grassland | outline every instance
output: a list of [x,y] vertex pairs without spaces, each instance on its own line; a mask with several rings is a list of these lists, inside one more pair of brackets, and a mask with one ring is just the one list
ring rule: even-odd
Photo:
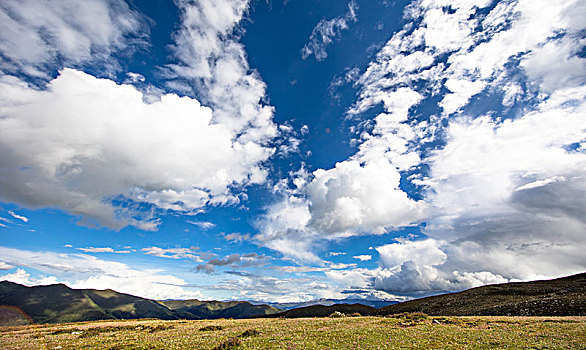
[[149,320],[103,321],[48,325],[33,325],[0,328],[0,348],[5,349],[586,349],[586,317],[436,317],[414,316],[408,315],[389,317],[356,317],[322,318],[218,320],[176,321]]

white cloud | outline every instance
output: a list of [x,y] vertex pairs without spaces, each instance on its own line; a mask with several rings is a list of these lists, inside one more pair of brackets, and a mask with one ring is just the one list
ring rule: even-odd
[[449,255],[442,250],[448,247],[444,243],[429,239],[421,241],[415,241],[401,240],[397,243],[387,245],[376,248],[381,257],[381,267],[372,270],[361,268],[339,271],[333,270],[325,272],[326,276],[331,280],[350,289],[378,290],[385,291],[392,294],[393,299],[401,299],[396,296],[423,296],[432,292],[458,290],[479,286],[484,284],[509,282],[509,280],[499,275],[488,271],[466,272],[452,271],[444,268]]
[[[0,280],[7,280],[31,286],[43,284],[64,283],[72,288],[85,288],[104,289],[109,288],[120,292],[158,300],[169,299],[175,299],[202,298],[202,294],[198,291],[187,290],[187,283],[182,279],[166,273],[160,269],[151,269],[141,270],[135,269],[125,264],[113,261],[101,260],[89,255],[81,254],[59,254],[51,252],[44,252],[21,250],[10,248],[0,247],[0,254],[6,263],[18,267],[16,272],[0,276]],[[32,278],[30,273],[25,269],[34,269],[46,274],[38,278]]]
[[141,15],[130,9],[126,2],[119,0],[90,0],[80,3],[74,0],[45,1],[37,0],[6,0],[0,6],[0,51],[6,60],[0,65],[0,69],[11,72],[20,71],[28,75],[46,78],[45,67],[56,64],[61,59],[66,65],[76,65],[88,61],[104,65],[110,69],[116,69],[117,64],[109,59],[110,53],[125,49],[132,42],[137,43],[148,31]]
[[[448,144],[431,159],[431,184],[428,196],[444,215],[485,216],[515,212],[515,199],[514,194],[519,188],[527,191],[551,186],[555,183],[562,188],[565,184],[574,187],[577,196],[582,192],[580,188],[585,176],[586,156],[581,152],[567,152],[565,145],[581,142],[584,138],[586,122],[582,116],[586,113],[586,87],[561,91],[553,95],[535,111],[527,114],[517,120],[497,123],[487,118],[454,121],[448,129]],[[565,105],[568,98],[581,102],[573,107]],[[567,203],[571,203],[573,197],[570,193]]]
[[89,247],[87,248],[75,248],[77,249],[85,252],[100,253],[105,252],[109,252],[113,253],[114,251],[114,249],[109,247]]
[[301,51],[302,58],[305,59],[314,54],[317,61],[322,61],[328,57],[326,49],[341,32],[349,28],[349,24],[357,21],[357,14],[358,6],[354,0],[351,0],[348,4],[348,10],[344,16],[334,18],[329,20],[323,19],[319,22],[313,30],[308,42]]
[[329,268],[335,270],[347,269],[350,268],[355,267],[358,265],[355,263],[348,263],[350,264],[342,263],[336,263],[326,262],[329,263]]
[[250,235],[248,234],[242,234],[238,233],[234,232],[236,233],[225,234],[223,235],[224,239],[225,239],[230,242],[239,242],[246,241],[250,239]]
[[6,263],[7,262],[1,261],[0,262],[0,270],[10,270],[14,268],[15,267],[11,265]]
[[50,83],[46,91],[34,90],[15,78],[5,76],[0,79],[0,111],[5,116],[0,122],[0,144],[4,150],[0,158],[2,199],[34,208],[51,206],[63,209],[86,220],[115,228],[131,225],[153,230],[159,224],[147,215],[141,220],[133,219],[132,209],[117,208],[110,204],[111,199],[120,196],[137,201],[150,203],[159,208],[193,212],[209,204],[220,204],[237,200],[230,192],[230,186],[262,182],[266,175],[259,165],[272,151],[252,142],[234,142],[229,126],[212,122],[212,111],[196,100],[171,94],[163,95],[160,101],[149,104],[143,102],[143,95],[132,86],[117,84],[109,80],[96,78],[73,69],[64,69],[58,77]]
[[210,229],[216,226],[214,223],[205,221],[194,221],[188,220],[187,222],[193,225],[200,227],[200,228],[205,230]]
[[126,73],[127,77],[127,81],[126,79],[125,83],[130,83],[130,84],[143,82],[146,80],[144,76],[138,73],[131,72],[128,72]]
[[[11,29],[0,33],[0,52],[10,59],[0,69],[12,75],[19,71],[50,79],[46,72],[61,68],[59,75],[48,84],[45,90],[30,86],[15,76],[0,75],[1,145],[6,151],[0,156],[1,184],[0,198],[32,208],[55,207],[81,217],[81,224],[106,226],[117,229],[131,224],[145,230],[156,230],[158,223],[156,208],[196,213],[203,207],[238,202],[237,192],[247,185],[265,182],[267,171],[260,165],[276,151],[267,144],[278,134],[272,120],[273,108],[264,104],[266,86],[255,71],[249,69],[243,45],[239,43],[238,26],[249,7],[247,0],[190,1],[179,1],[182,25],[175,35],[174,58],[177,63],[166,66],[164,72],[170,86],[179,87],[182,93],[201,96],[206,108],[193,98],[179,97],[148,85],[142,75],[129,72],[127,82],[146,84],[145,95],[130,85],[117,85],[113,81],[98,79],[71,68],[91,61],[94,67],[101,62],[108,66],[103,70],[107,75],[117,64],[109,55],[114,52],[134,49],[146,31],[143,18],[122,1],[91,0],[82,6],[69,0],[61,0],[49,5],[39,0],[10,1],[0,6],[0,15],[7,19],[3,24]],[[9,35],[15,27],[30,40],[14,40],[23,36]],[[112,206],[112,200],[134,201],[123,206]],[[154,210],[146,211],[137,202],[152,204]]]
[[280,134],[280,143],[278,147],[277,155],[280,157],[285,158],[291,154],[300,152],[301,138],[303,134],[307,132],[303,127],[299,130],[297,130],[287,122],[278,126]]
[[[12,220],[2,217],[0,217],[0,227],[4,227],[6,228],[10,227],[6,225],[7,224],[11,224],[12,222]],[[5,222],[6,224],[4,224]]]
[[8,211],[9,214],[16,219],[20,220],[26,223],[27,222],[30,220],[27,217],[20,215],[17,214],[12,211]]
[[421,219],[426,211],[424,202],[412,200],[406,193],[399,189],[400,175],[397,169],[393,167],[387,158],[382,158],[362,164],[356,160],[350,160],[336,164],[335,168],[327,170],[320,169],[313,173],[313,178],[303,189],[304,197],[290,196],[270,207],[267,213],[258,224],[261,234],[254,237],[262,244],[287,256],[310,261],[320,261],[312,251],[319,241],[325,239],[333,239],[361,234],[382,234],[391,229],[409,225]]
[[582,233],[586,227],[584,208],[584,200],[586,193],[586,159],[583,152],[568,151],[564,145],[579,143],[584,139],[586,104],[586,89],[582,87],[561,90],[553,94],[533,111],[515,120],[500,122],[484,117],[473,119],[464,118],[452,121],[448,129],[447,145],[430,158],[431,169],[426,198],[433,206],[434,213],[423,232],[434,239],[414,242],[405,241],[377,248],[383,265],[375,278],[375,287],[396,293],[412,293],[428,290],[457,290],[489,283],[550,278],[581,272],[586,265],[582,252],[586,247]]
[[[583,35],[586,6],[577,1],[559,3],[548,1],[502,1],[493,8],[486,8],[492,2],[430,0],[413,2],[406,11],[407,25],[390,39],[356,83],[360,90],[358,100],[347,114],[352,119],[378,105],[384,108],[360,135],[358,152],[332,169],[318,170],[297,194],[296,206],[307,221],[274,220],[283,216],[290,199],[269,208],[266,220],[271,223],[271,236],[290,243],[287,248],[265,245],[300,259],[300,248],[312,253],[319,244],[319,237],[339,238],[346,235],[377,233],[400,226],[425,221],[422,231],[430,238],[422,241],[404,241],[376,248],[381,256],[381,267],[375,270],[356,270],[337,274],[329,271],[329,277],[392,292],[417,293],[432,290],[457,290],[488,283],[556,277],[584,271],[586,260],[581,252],[586,249],[585,232],[586,164],[584,141],[586,137],[586,59],[578,54],[584,45]],[[399,186],[399,179],[411,169],[425,169],[405,179],[418,188],[422,200],[412,200]],[[475,96],[483,103],[471,104]]]
[[176,259],[191,259],[197,262],[202,262],[201,258],[196,254],[196,249],[192,248],[168,248],[166,249],[158,247],[150,247],[141,249],[145,254],[163,258]]
[[206,273],[210,273],[215,272],[215,268],[221,266],[227,266],[233,268],[239,267],[260,266],[267,264],[268,257],[264,255],[260,255],[256,253],[249,253],[247,254],[231,254],[222,258],[215,258],[208,260],[206,264],[196,266],[196,271],[201,271]]
[[404,262],[413,261],[423,265],[431,265],[431,266],[443,264],[447,258],[446,254],[440,249],[437,241],[431,239],[416,241],[410,241],[400,240],[399,243],[395,243],[382,246],[375,248],[380,255],[383,266],[391,268],[402,265]]
[[399,187],[400,175],[387,159],[384,158],[361,165],[359,161],[353,160],[337,163],[335,168],[327,170],[318,170],[314,172],[314,179],[306,186],[307,196],[310,203],[309,210],[311,214],[310,227],[321,234],[372,232],[380,235],[389,229],[408,225],[420,218],[424,209],[423,205],[409,198]]
[[260,233],[253,237],[260,243],[287,256],[309,261],[318,261],[320,260],[312,251],[313,242],[310,235],[304,231],[311,217],[307,203],[305,200],[296,196],[289,196],[284,200],[276,203],[268,208],[266,215],[262,217],[256,225]]
[[92,247],[82,248],[75,248],[84,252],[95,253],[111,253],[126,254],[131,252],[128,250],[121,250],[117,251],[110,247]]
[[330,252],[326,255],[329,256],[336,256],[345,255],[348,253],[344,252]]
[[[398,86],[410,85],[423,77],[428,80],[426,90],[419,90],[422,101],[441,94],[438,83],[449,91],[440,102],[444,118],[456,112],[462,116],[451,119],[446,130],[445,146],[420,161],[431,167],[429,175],[418,183],[426,187],[424,198],[430,209],[424,233],[433,239],[414,242],[405,241],[377,248],[383,265],[375,279],[376,287],[392,292],[407,292],[461,289],[487,283],[555,277],[583,271],[586,261],[579,253],[586,245],[580,232],[584,232],[585,157],[582,151],[568,151],[567,145],[581,145],[585,137],[585,60],[575,55],[581,46],[578,34],[585,24],[575,21],[578,12],[584,14],[584,6],[574,2],[559,3],[527,1],[500,2],[487,16],[469,16],[475,5],[483,6],[488,4],[449,4],[458,10],[450,14],[437,11],[445,1],[415,2],[409,16],[423,19],[423,25],[410,33],[400,31],[387,44],[359,81],[363,86],[359,100],[350,113],[356,114],[382,102],[387,109],[390,103],[383,99]],[[488,88],[503,91],[503,105],[507,107],[525,102],[525,89],[513,82],[524,80],[510,75],[505,65],[517,54],[527,79],[539,85],[541,101],[533,109],[528,108],[514,119],[504,121],[491,115],[471,115],[464,109],[472,96]],[[406,121],[397,120],[416,136],[408,140],[421,142],[437,138],[438,121],[432,118],[423,125],[412,122],[410,116]],[[393,142],[376,135],[360,146],[370,155],[378,148],[364,146],[374,139],[385,147]],[[447,53],[447,65],[420,58]],[[478,33],[470,32],[481,21],[485,30]],[[386,119],[376,118],[375,129]],[[424,51],[411,51],[424,43]],[[413,65],[401,65],[408,57]]]
[[368,261],[372,260],[372,256],[370,255],[359,255],[357,256],[353,256],[354,259],[357,259],[361,261]]
[[68,285],[72,288],[83,289],[102,289],[106,288],[115,290],[115,291],[143,297],[156,300],[179,299],[205,299],[201,292],[185,289],[187,284],[184,280],[171,275],[164,275],[160,274],[155,271],[135,271],[129,276],[124,278],[103,274],[105,275],[91,276],[84,280],[77,280]]
[[300,273],[317,272],[321,272],[328,271],[331,269],[329,268],[322,267],[302,266],[275,266],[274,268],[275,270],[290,273]]
[[[234,135],[238,135],[237,143],[244,147],[250,147],[251,143],[257,147],[268,142],[277,135],[277,129],[272,120],[273,108],[263,103],[266,87],[257,72],[250,69],[244,47],[238,40],[237,32],[239,23],[248,10],[249,0],[219,0],[217,1],[178,1],[177,3],[181,11],[181,28],[175,34],[175,44],[173,48],[178,63],[167,65],[169,78],[174,79],[171,83],[179,83],[189,88],[197,90],[202,97],[202,102],[213,109],[213,121],[227,126]],[[269,148],[262,147],[261,151],[265,153],[274,151]]]
[[230,289],[234,291],[234,297],[239,300],[252,300],[265,301],[269,300],[277,302],[303,302],[319,298],[341,298],[342,294],[333,290],[324,282],[323,278],[316,278],[318,279],[304,277],[298,278],[280,278],[269,276],[243,276],[237,279],[225,281],[221,286],[222,289]]
[[349,270],[332,270],[325,272],[326,277],[330,280],[340,284],[341,285],[346,288],[357,289],[363,289],[372,288],[373,286],[372,280],[376,273],[374,270],[370,270],[362,268],[356,268]]
[[543,180],[539,180],[525,184],[516,188],[515,192],[524,190],[528,190],[541,187],[554,183],[562,181],[567,181],[565,180],[567,179],[562,176],[554,176],[554,177]]
[[19,268],[13,273],[8,273],[4,275],[0,276],[0,280],[13,282],[16,283],[28,286],[44,285],[48,285],[58,283],[57,278],[54,276],[43,277],[39,279],[31,279],[31,275],[24,270]]

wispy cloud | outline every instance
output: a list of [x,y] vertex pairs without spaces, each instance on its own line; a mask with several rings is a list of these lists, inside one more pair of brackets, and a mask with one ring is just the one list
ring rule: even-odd
[[14,266],[7,263],[3,261],[0,261],[0,270],[9,270],[14,268]]
[[212,228],[216,226],[214,223],[206,221],[197,221],[187,220],[187,222],[191,224],[199,227],[205,230]]
[[128,250],[114,250],[113,248],[109,247],[89,247],[85,248],[79,247],[80,248],[75,248],[75,249],[90,253],[109,253],[126,254],[131,252]]
[[223,235],[224,239],[230,242],[239,242],[246,241],[250,239],[250,235],[248,234],[242,234],[238,233],[234,232],[236,233],[224,234]]
[[258,266],[262,266],[267,264],[269,257],[264,255],[260,255],[256,253],[249,253],[247,254],[231,254],[222,258],[216,258],[208,260],[207,263],[196,266],[196,271],[202,272],[209,273],[215,272],[216,267],[228,266],[233,267],[239,266],[243,267]]
[[[171,83],[179,83],[189,89],[197,91],[203,102],[214,110],[214,121],[227,126],[235,139],[235,147],[246,145],[246,151],[260,152],[258,162],[266,160],[275,150],[265,145],[277,135],[277,126],[272,122],[273,108],[265,103],[266,86],[256,71],[250,69],[244,47],[239,41],[238,31],[240,23],[248,11],[250,4],[249,0],[189,1],[182,0],[176,2],[181,12],[181,29],[174,34],[175,43],[173,49],[176,63],[168,64],[166,74]],[[249,170],[257,170],[256,177],[262,176],[256,162],[248,164]],[[252,146],[246,142],[254,142],[254,150],[248,148]],[[251,154],[239,159],[247,159]]]
[[370,255],[356,255],[358,256],[353,256],[354,259],[357,259],[361,261],[368,261],[372,260],[372,256]]
[[84,2],[83,6],[74,0],[65,0],[51,3],[39,0],[20,1],[16,0],[5,0],[0,7],[0,52],[3,58],[2,70],[12,73],[18,73],[38,78],[46,78],[51,75],[46,72],[47,66],[54,67],[60,62],[70,65],[77,65],[91,61],[94,65],[101,66],[107,74],[119,70],[119,64],[110,57],[112,53],[127,50],[130,43],[143,45],[148,34],[145,18],[137,12],[130,9],[126,2],[119,0],[99,0]]
[[328,271],[331,269],[329,268],[323,267],[301,266],[276,266],[272,267],[272,268],[279,271],[290,273],[299,273],[318,272],[323,272]]
[[327,58],[328,55],[326,49],[341,32],[349,28],[349,24],[357,21],[357,14],[358,6],[354,0],[351,0],[348,4],[348,10],[345,15],[328,20],[322,19],[313,30],[308,42],[301,51],[302,58],[306,60],[309,56],[314,55],[317,61],[321,61]]
[[27,222],[30,220],[27,217],[20,215],[17,214],[12,211],[8,211],[9,214],[13,217],[26,223]]
[[198,254],[197,256],[197,248],[163,248],[152,246],[154,247],[150,247],[141,249],[145,254],[158,257],[172,259],[191,259],[197,262],[203,262]]
[[344,252],[330,252],[326,255],[329,256],[336,256],[345,255],[348,253]]
[[[7,280],[31,286],[35,285],[55,283],[64,283],[73,288],[90,288],[101,289],[108,288],[121,292],[157,300],[172,299],[203,298],[201,292],[188,289],[188,283],[182,279],[167,273],[159,269],[135,269],[128,265],[116,261],[102,260],[88,254],[65,254],[50,252],[42,252],[0,247],[0,255],[5,263],[18,268],[16,272],[0,275],[0,280]],[[44,274],[37,277],[32,276],[31,268]]]

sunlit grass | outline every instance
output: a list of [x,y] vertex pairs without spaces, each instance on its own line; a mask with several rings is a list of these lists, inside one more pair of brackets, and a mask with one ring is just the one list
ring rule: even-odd
[[392,317],[350,317],[328,318],[273,319],[176,321],[144,320],[86,322],[54,325],[4,327],[0,329],[0,348],[5,349],[253,349],[586,349],[586,317],[439,317],[413,316],[408,314]]

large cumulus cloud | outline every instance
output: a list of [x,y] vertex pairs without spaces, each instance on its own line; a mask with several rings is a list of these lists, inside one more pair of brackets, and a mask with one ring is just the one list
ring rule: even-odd
[[[405,10],[406,25],[389,40],[356,83],[360,90],[357,101],[347,114],[356,119],[374,107],[382,105],[383,113],[376,115],[359,136],[357,153],[334,168],[315,172],[297,196],[307,202],[306,236],[315,243],[329,237],[382,232],[398,226],[425,222],[420,239],[404,239],[377,248],[381,266],[374,270],[356,269],[348,278],[388,292],[413,293],[436,290],[456,290],[487,283],[553,277],[584,271],[586,261],[581,253],[586,247],[584,216],[586,181],[584,143],[586,139],[586,61],[580,53],[584,44],[584,23],[577,19],[586,13],[583,5],[577,1],[554,3],[547,1],[504,1],[496,2],[424,0],[412,2]],[[424,199],[415,201],[401,186],[387,186],[401,177]],[[365,197],[356,196],[365,181],[373,186]],[[298,235],[299,230],[273,229],[279,236]],[[384,210],[385,224],[377,223],[377,210]],[[380,166],[382,158],[389,164]]]
[[0,34],[0,51],[5,59],[0,66],[0,148],[0,199],[33,208],[54,207],[81,217],[81,222],[90,225],[103,225],[118,229],[130,224],[148,230],[157,228],[157,209],[196,213],[209,205],[232,203],[239,200],[238,195],[246,185],[265,182],[267,171],[260,165],[275,152],[268,144],[276,136],[277,130],[272,121],[273,108],[264,103],[265,84],[248,65],[243,45],[238,42],[238,25],[248,9],[248,1],[178,1],[181,25],[175,34],[170,63],[160,69],[168,90],[180,93],[183,97],[152,86],[140,74],[128,73],[130,83],[139,83],[141,89],[157,93],[144,94],[133,86],[119,84],[109,79],[99,79],[82,71],[85,66],[103,63],[105,76],[109,77],[120,67],[118,59],[144,45],[148,34],[143,17],[122,1],[91,0],[82,6],[67,0],[48,2],[28,0],[23,3],[9,1],[0,5],[0,15],[8,20],[0,26],[21,29],[28,40],[18,40],[6,30]]
[[116,227],[132,224],[145,226],[149,222],[137,222],[122,211],[115,211],[108,199],[120,195],[138,201],[151,203],[160,208],[193,211],[211,202],[218,203],[234,200],[229,191],[229,186],[263,182],[266,173],[257,164],[270,155],[270,151],[252,142],[243,143],[233,142],[233,135],[225,125],[212,123],[212,110],[199,104],[197,100],[170,94],[162,96],[160,101],[150,104],[143,102],[143,95],[132,86],[117,84],[109,80],[99,79],[73,69],[66,69],[42,91],[33,90],[24,83],[7,76],[2,79],[0,138],[3,151],[0,157],[2,199],[34,207],[59,207],[78,215],[97,220],[100,224]]

